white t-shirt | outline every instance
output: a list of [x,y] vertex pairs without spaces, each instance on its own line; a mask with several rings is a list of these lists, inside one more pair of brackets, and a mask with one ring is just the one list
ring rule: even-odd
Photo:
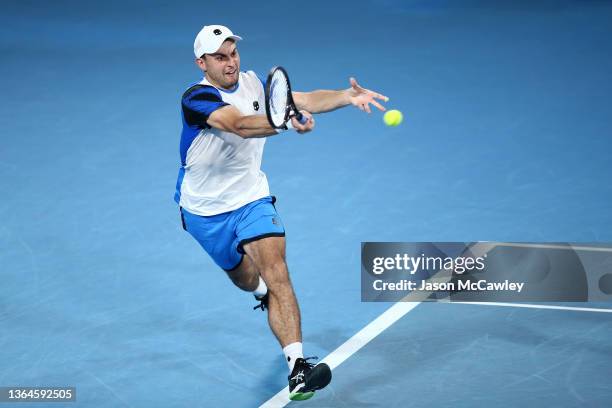
[[210,127],[206,121],[211,113],[217,109],[229,104],[235,107],[244,115],[265,114],[265,101],[263,83],[253,71],[240,72],[237,86],[231,91],[215,88],[205,78],[199,83],[189,88],[182,97],[183,128],[180,142],[181,164],[176,189],[175,200],[182,207],[195,214],[209,216],[231,211],[258,199],[270,195],[267,177],[260,169],[266,138],[251,138],[245,139],[235,134]]

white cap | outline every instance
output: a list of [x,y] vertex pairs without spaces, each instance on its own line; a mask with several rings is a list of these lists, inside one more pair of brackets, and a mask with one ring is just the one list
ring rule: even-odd
[[221,46],[223,42],[229,38],[237,41],[243,39],[239,36],[234,35],[230,29],[221,25],[210,25],[208,26],[204,26],[197,35],[194,42],[194,53],[196,58],[200,58],[203,54],[208,54],[215,53]]

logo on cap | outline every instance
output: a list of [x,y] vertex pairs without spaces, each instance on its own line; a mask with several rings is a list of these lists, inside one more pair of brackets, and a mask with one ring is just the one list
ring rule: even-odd
[[212,32],[216,35],[221,35],[222,33],[223,32],[219,29],[216,29]]

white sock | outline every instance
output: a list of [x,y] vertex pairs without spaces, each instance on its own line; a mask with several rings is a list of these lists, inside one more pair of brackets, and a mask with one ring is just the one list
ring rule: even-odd
[[295,342],[290,344],[283,348],[284,353],[289,367],[290,374],[293,370],[294,365],[297,358],[303,358],[302,343],[300,342]]
[[264,280],[263,280],[260,275],[259,279],[259,283],[257,287],[253,292],[254,295],[258,297],[264,296],[268,291],[267,285],[265,284]]

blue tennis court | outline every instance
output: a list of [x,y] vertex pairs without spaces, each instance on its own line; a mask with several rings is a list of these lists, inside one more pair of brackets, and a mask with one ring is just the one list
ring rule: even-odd
[[[180,98],[185,89],[201,77],[192,56],[193,37],[204,24],[225,24],[244,39],[239,45],[243,67],[265,75],[274,64],[286,67],[295,90],[344,89],[352,75],[364,86],[391,97],[386,107],[404,112],[404,124],[394,128],[384,126],[380,112],[368,115],[352,107],[317,116],[316,130],[306,135],[287,133],[267,139],[263,165],[287,231],[287,261],[301,308],[305,355],[327,356],[394,305],[360,302],[360,243],[366,241],[612,242],[612,141],[611,136],[612,2],[600,0],[521,1],[443,0],[308,2],[285,12],[286,2],[202,2],[130,1],[66,2],[6,1],[0,19],[2,106],[0,113],[0,387],[75,386],[78,392],[74,407],[258,407],[287,386],[287,368],[280,349],[250,294],[239,291],[183,229],[173,195],[179,166]],[[336,367],[331,385],[303,404],[313,407],[442,407],[607,406],[612,398],[611,303],[556,305],[598,309],[594,311],[463,304],[420,303]],[[40,407],[41,403],[19,403],[19,407]]]

